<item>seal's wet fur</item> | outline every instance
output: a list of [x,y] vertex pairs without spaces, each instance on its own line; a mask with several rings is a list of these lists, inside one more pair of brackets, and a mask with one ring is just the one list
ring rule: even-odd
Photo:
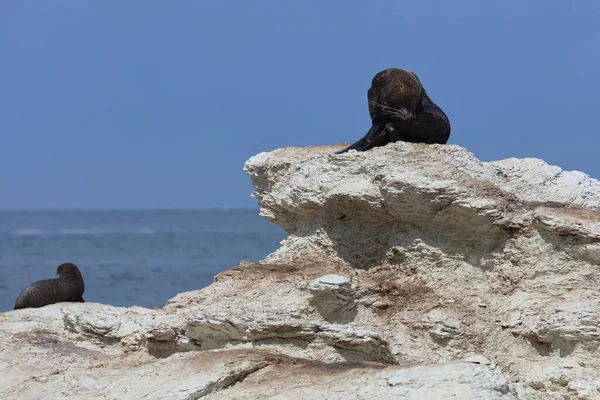
[[37,281],[31,284],[21,291],[15,303],[14,309],[35,308],[59,302],[83,302],[84,284],[83,278],[77,266],[71,263],[63,263],[57,269],[58,278]]
[[389,68],[376,74],[368,91],[369,111],[373,125],[364,137],[352,145],[337,153],[343,153],[353,149],[359,151],[363,151],[392,142],[400,140],[409,142],[445,144],[450,136],[450,122],[445,113],[429,98],[418,77],[414,72],[403,69]]

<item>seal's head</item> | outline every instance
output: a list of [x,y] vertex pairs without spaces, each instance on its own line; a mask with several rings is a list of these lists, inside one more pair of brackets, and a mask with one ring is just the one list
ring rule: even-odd
[[396,68],[391,68],[380,72],[374,76],[371,86],[368,91],[369,112],[373,121],[384,118],[388,120],[414,120],[421,102],[423,93],[423,88],[417,76],[412,72],[404,69]]
[[72,263],[63,263],[57,267],[57,275],[61,278],[71,278],[80,280],[83,282],[82,274],[81,273],[76,265]]

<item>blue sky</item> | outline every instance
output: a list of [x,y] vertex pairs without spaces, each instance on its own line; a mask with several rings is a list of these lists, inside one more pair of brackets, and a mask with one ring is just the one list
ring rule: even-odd
[[374,74],[388,67],[403,67],[417,72],[431,97],[448,113],[453,128],[449,143],[462,145],[484,161],[513,157],[537,157],[568,170],[575,169],[600,179],[598,118],[600,107],[600,2],[594,0],[532,1],[293,1],[102,1],[0,1],[0,208],[185,208],[256,207],[249,178],[242,172],[243,164],[251,155],[285,146],[325,145],[358,140],[370,126],[365,96]]

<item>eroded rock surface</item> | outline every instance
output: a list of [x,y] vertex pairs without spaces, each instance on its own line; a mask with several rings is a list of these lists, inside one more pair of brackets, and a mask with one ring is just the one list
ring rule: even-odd
[[210,287],[178,295],[161,309],[121,308],[91,303],[64,303],[0,314],[0,397],[25,399],[42,397],[51,392],[54,398],[293,399],[316,398],[345,399],[395,398],[406,399],[450,398],[473,399],[600,399],[600,325],[600,183],[579,172],[566,172],[535,159],[482,162],[459,146],[396,143],[361,153],[331,154],[342,147],[284,148],[249,159],[244,169],[251,176],[263,216],[285,228],[289,235],[278,249],[259,264],[243,263],[218,275]]

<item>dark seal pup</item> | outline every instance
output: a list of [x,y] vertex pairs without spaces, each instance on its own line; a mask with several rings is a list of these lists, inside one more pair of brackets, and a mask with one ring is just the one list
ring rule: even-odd
[[336,154],[344,153],[352,149],[363,151],[398,140],[417,143],[434,143],[445,144],[450,136],[450,125],[449,120],[445,113],[429,98],[418,77],[415,73],[404,69],[390,68],[376,74],[368,91],[369,112],[372,120],[372,126],[365,136],[357,142]]
[[59,302],[84,302],[82,296],[84,292],[84,282],[81,274],[77,266],[71,263],[63,263],[57,269],[58,278],[53,279],[41,280],[31,284],[21,291],[15,303],[14,309],[35,308]]

